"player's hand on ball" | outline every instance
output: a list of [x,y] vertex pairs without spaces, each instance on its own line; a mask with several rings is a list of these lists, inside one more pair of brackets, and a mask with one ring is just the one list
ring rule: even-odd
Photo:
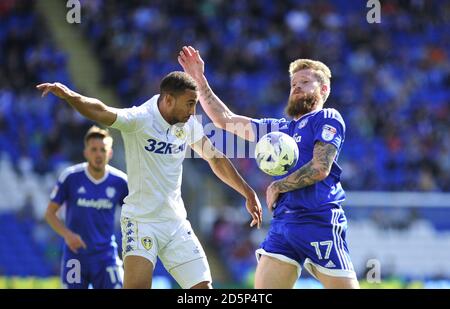
[[270,211],[273,211],[274,206],[278,198],[280,193],[276,186],[275,187],[275,182],[272,182],[268,187],[266,191],[266,202],[268,207]]
[[52,93],[56,96],[62,99],[64,99],[68,97],[71,91],[68,87],[60,83],[56,82],[57,83],[45,83],[37,85],[36,88],[41,91],[42,91],[42,97],[43,97],[48,94],[47,93],[51,92]]
[[194,49],[192,46],[184,46],[180,52],[178,58],[178,63],[183,67],[184,71],[197,81],[203,77],[204,71],[204,62],[200,56],[199,51]]
[[78,249],[82,248],[86,249],[87,247],[85,243],[80,236],[80,235],[74,233],[70,233],[64,238],[67,245],[73,253],[78,253]]
[[255,192],[251,193],[246,199],[246,206],[247,210],[250,214],[252,217],[252,221],[250,224],[251,228],[252,227],[256,225],[258,229],[259,228],[261,227],[262,221],[262,208],[259,200]]

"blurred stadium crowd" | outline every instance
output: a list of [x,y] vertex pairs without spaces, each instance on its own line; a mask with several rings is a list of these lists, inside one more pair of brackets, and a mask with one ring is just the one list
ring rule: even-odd
[[206,63],[207,76],[213,88],[225,102],[240,113],[255,117],[283,117],[283,109],[289,93],[289,77],[287,71],[290,61],[300,57],[319,59],[329,65],[333,73],[331,94],[326,105],[337,108],[343,115],[347,123],[346,149],[341,160],[345,171],[344,182],[348,189],[391,190],[448,190],[450,186],[448,157],[450,151],[448,128],[450,89],[448,53],[449,39],[447,34],[449,5],[431,1],[390,1],[382,6],[383,23],[376,25],[366,23],[364,6],[347,1],[190,1],[171,4],[161,0],[144,6],[142,1],[123,2],[91,1],[83,26],[104,64],[105,81],[117,90],[124,104],[131,106],[144,102],[161,77],[169,71],[180,68],[175,60],[181,42],[193,45],[200,50]]
[[[390,1],[382,4],[382,23],[367,24],[365,1],[287,1],[256,0],[172,1],[121,1],[91,0],[82,3],[82,22],[79,26],[103,65],[103,82],[116,91],[124,108],[141,104],[157,91],[161,77],[173,70],[181,70],[175,59],[180,47],[186,43],[199,49],[206,64],[206,74],[213,89],[234,111],[253,117],[283,117],[283,109],[289,93],[288,64],[298,57],[322,60],[333,72],[331,94],[326,105],[338,109],[346,120],[347,128],[345,147],[339,161],[343,171],[343,187],[348,190],[425,191],[449,192],[450,186],[450,140],[449,136],[450,100],[450,64],[449,57],[450,3],[437,1]],[[52,96],[42,101],[33,87],[42,81],[59,81],[73,87],[67,69],[67,58],[53,42],[46,24],[33,8],[33,1],[0,1],[0,184],[0,219],[4,212],[0,232],[0,239],[12,221],[32,229],[33,247],[47,259],[27,263],[46,265],[38,270],[4,268],[8,263],[5,250],[0,248],[0,274],[29,273],[43,275],[58,274],[57,237],[47,230],[44,223],[30,224],[42,220],[43,209],[33,204],[46,205],[49,192],[61,167],[82,160],[82,136],[90,124]],[[264,235],[264,231],[251,231],[246,226],[245,213],[235,209],[243,202],[231,194],[226,205],[214,205],[216,210],[206,207],[201,217],[209,223],[203,230],[224,258],[234,279],[240,282],[247,280],[245,270],[255,265],[253,250]],[[261,175],[252,159],[236,159],[233,163],[258,191],[262,200],[264,190],[270,179]],[[192,187],[196,178],[184,178]],[[19,256],[30,257],[19,247]]]

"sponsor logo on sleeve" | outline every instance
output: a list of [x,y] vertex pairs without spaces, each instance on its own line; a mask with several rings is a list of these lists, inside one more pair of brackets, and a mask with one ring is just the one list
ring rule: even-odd
[[327,124],[323,126],[321,135],[322,139],[326,141],[330,141],[333,140],[337,132],[336,128],[332,127],[334,126],[328,125]]

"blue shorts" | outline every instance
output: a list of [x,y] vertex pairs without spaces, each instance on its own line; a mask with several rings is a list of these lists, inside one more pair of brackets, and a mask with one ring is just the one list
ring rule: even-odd
[[87,289],[91,283],[93,289],[113,289],[122,288],[123,282],[123,270],[122,263],[115,252],[108,251],[94,256],[87,256],[66,252],[63,259],[62,264],[61,279],[64,288],[73,289]]
[[337,277],[357,278],[349,255],[345,239],[347,227],[347,221],[343,209],[327,209],[321,211],[313,212],[309,212],[305,214],[285,214],[279,218],[273,218],[268,234],[258,250],[256,250],[257,261],[263,255],[267,255],[296,266],[298,277],[301,273],[302,265],[315,277],[310,265],[314,265],[316,270],[326,275]]

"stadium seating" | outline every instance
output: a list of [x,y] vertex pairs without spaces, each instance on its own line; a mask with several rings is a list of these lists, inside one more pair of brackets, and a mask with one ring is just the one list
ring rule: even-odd
[[32,219],[26,219],[22,222],[15,216],[11,214],[0,215],[0,240],[2,249],[0,251],[0,274],[7,276],[27,276],[46,277],[54,274],[54,270],[45,256],[44,248],[39,246],[38,242],[33,237],[33,232],[36,225]]
[[[269,0],[247,1],[234,0],[226,1],[150,1],[91,0],[83,3],[82,22],[79,27],[90,41],[104,69],[104,83],[115,90],[124,107],[140,104],[157,91],[160,78],[171,70],[180,70],[175,57],[183,44],[196,45],[206,62],[206,74],[214,90],[234,111],[254,117],[282,117],[289,89],[288,63],[298,57],[319,59],[328,64],[333,72],[331,95],[326,105],[339,109],[347,124],[346,142],[339,161],[343,169],[343,185],[346,190],[366,190],[448,192],[450,188],[449,117],[450,85],[448,45],[448,4],[440,1],[391,1],[383,4],[382,23],[373,26],[365,21],[365,0],[355,3],[345,0],[273,1]],[[11,0],[0,2],[0,184],[0,273],[9,276],[58,276],[60,239],[50,232],[42,220],[50,189],[62,167],[83,160],[80,149],[83,133],[90,124],[52,96],[42,100],[33,87],[41,81],[60,81],[72,87],[65,56],[53,42],[32,1]],[[402,230],[381,225],[370,209],[354,218],[350,210],[349,240],[355,265],[364,270],[363,262],[371,256],[392,267],[392,272],[408,277],[448,276],[450,258],[445,250],[439,250],[439,241],[448,247],[450,229],[447,210],[421,210],[420,219]],[[265,230],[251,231],[240,218],[247,218],[239,196],[224,189],[226,204],[202,205],[196,209],[213,207],[208,220],[210,228],[203,235],[214,235],[210,241],[220,253],[235,280],[242,283],[255,265],[253,250],[264,236]],[[232,161],[262,197],[270,179],[259,172],[253,160],[240,159]],[[184,177],[188,186],[206,190],[196,182],[197,177]],[[429,251],[440,263],[429,263],[422,254]],[[207,165],[197,165],[204,174],[210,174]],[[367,239],[374,242],[373,249],[364,245]],[[266,223],[271,215],[265,212]]]

